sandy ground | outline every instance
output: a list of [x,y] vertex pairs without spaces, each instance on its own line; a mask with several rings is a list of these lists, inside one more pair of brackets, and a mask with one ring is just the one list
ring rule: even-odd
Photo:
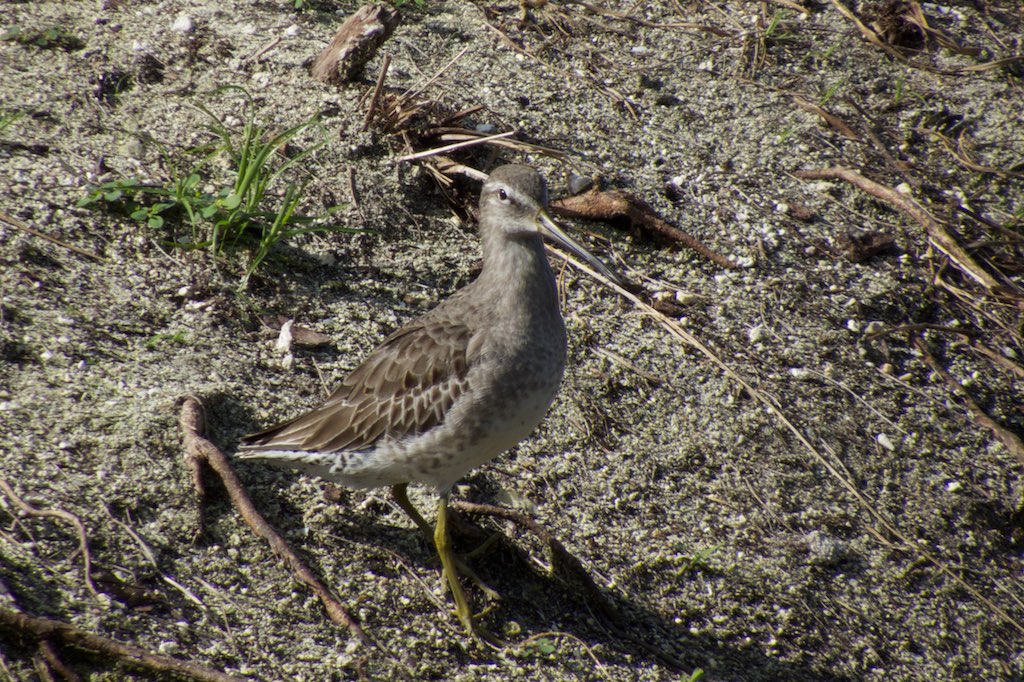
[[[360,130],[380,57],[370,61],[364,81],[338,88],[313,82],[304,67],[356,5],[349,2],[84,1],[7,2],[0,7],[3,28],[60,29],[79,43],[0,41],[0,116],[23,115],[0,131],[0,211],[62,242],[61,246],[0,221],[0,476],[32,506],[74,513],[87,528],[95,577],[105,572],[146,595],[88,591],[74,527],[56,517],[27,518],[0,494],[0,605],[242,677],[262,680],[385,679],[676,680],[701,667],[709,680],[1007,680],[1024,678],[1020,463],[930,365],[916,338],[997,426],[1024,434],[1020,307],[990,299],[930,244],[920,223],[845,183],[798,180],[795,170],[847,165],[890,187],[904,185],[1006,287],[1020,286],[1022,87],[1020,64],[975,68],[1021,52],[1021,9],[1010,2],[923,5],[934,34],[923,45],[909,23],[890,22],[913,64],[866,42],[833,2],[806,2],[806,15],[775,2],[546,3],[522,21],[515,2],[407,2],[403,24],[383,48],[393,59],[386,85],[399,91],[417,87],[465,51],[423,95],[453,110],[482,105],[470,120],[561,151],[567,161],[510,153],[478,161],[484,171],[503,160],[535,163],[562,197],[570,173],[600,176],[604,186],[634,193],[672,223],[744,267],[728,271],[694,254],[600,222],[567,226],[640,285],[641,299],[671,301],[670,316],[759,392],[764,402],[621,295],[558,262],[570,340],[569,366],[561,394],[537,434],[467,478],[457,496],[482,502],[515,502],[562,540],[622,614],[622,627],[610,627],[575,586],[549,574],[543,548],[516,526],[477,520],[504,539],[470,564],[501,596],[483,620],[510,643],[498,652],[469,643],[448,614],[434,551],[381,491],[355,492],[247,463],[237,468],[260,508],[382,647],[359,646],[249,529],[213,483],[205,537],[196,541],[197,509],[177,427],[178,398],[189,393],[203,397],[214,441],[230,454],[242,434],[312,406],[385,335],[471,279],[478,259],[473,225],[458,221],[425,172],[394,160],[403,153],[401,139]],[[212,139],[200,103],[232,127],[250,119],[280,130],[319,115],[327,142],[292,174],[307,186],[302,211],[366,232],[307,235],[272,253],[243,291],[237,286],[247,257],[174,249],[168,235],[119,214],[75,207],[92,183],[120,178],[167,182],[188,149]],[[332,343],[282,357],[257,319],[281,314],[331,337]],[[34,642],[6,627],[0,629],[1,669],[14,680],[37,679]],[[151,673],[63,647],[60,658],[85,679],[150,679]],[[892,237],[893,247],[856,262],[845,255],[851,237]],[[799,103],[798,96],[844,120],[858,140]],[[885,3],[848,5],[867,21]],[[235,91],[214,92],[227,84],[248,89],[252,106]],[[433,491],[419,489],[413,501],[433,506]],[[318,140],[312,129],[293,142],[299,149]],[[228,168],[214,164],[209,182],[223,182]],[[939,132],[973,165],[957,162]]]

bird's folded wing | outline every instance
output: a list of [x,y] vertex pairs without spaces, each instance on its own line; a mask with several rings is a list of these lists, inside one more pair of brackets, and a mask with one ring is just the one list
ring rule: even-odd
[[454,323],[421,321],[401,329],[387,339],[351,373],[321,406],[297,418],[243,438],[241,446],[242,453],[264,450],[287,450],[327,452],[368,449],[384,436],[399,438],[424,432],[442,423],[449,408],[467,389],[468,358],[472,333],[468,327]]

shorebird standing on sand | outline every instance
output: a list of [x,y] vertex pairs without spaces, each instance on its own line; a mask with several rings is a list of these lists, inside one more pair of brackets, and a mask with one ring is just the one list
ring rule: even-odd
[[[484,265],[478,278],[427,313],[390,335],[334,390],[322,405],[296,418],[243,438],[239,456],[301,471],[356,488],[390,486],[396,502],[435,543],[460,620],[470,635],[491,638],[475,620],[460,583],[447,527],[447,505],[452,486],[470,470],[491,460],[530,434],[543,419],[556,394],[565,369],[566,337],[554,278],[544,248],[542,235],[555,240],[613,281],[619,278],[554,224],[545,212],[547,193],[543,178],[531,166],[507,165],[494,170],[481,189],[479,219]],[[405,490],[410,481],[434,486],[441,495],[433,530],[409,501]]]

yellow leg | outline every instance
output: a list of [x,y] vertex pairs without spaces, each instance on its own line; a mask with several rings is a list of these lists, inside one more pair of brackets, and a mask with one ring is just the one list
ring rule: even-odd
[[391,487],[391,490],[393,498],[398,505],[414,522],[429,540],[434,535],[434,530],[426,520],[422,516],[408,498],[407,491],[408,483],[402,483]]
[[447,514],[448,494],[442,494],[439,501],[436,525],[434,532],[434,540],[453,599],[456,605],[456,613],[470,635],[475,637],[476,629],[473,619],[473,615],[459,581],[454,554],[452,550],[447,525]]
[[444,495],[440,497],[436,525],[432,528],[407,497],[407,484],[397,484],[391,488],[392,496],[396,503],[409,516],[428,539],[432,537],[442,563],[444,578],[447,582],[456,605],[456,614],[471,636],[479,638],[496,647],[502,647],[504,643],[475,622],[467,599],[459,581],[460,572],[464,573],[493,599],[501,598],[496,592],[481,581],[453,552],[447,527],[447,510],[448,496]]

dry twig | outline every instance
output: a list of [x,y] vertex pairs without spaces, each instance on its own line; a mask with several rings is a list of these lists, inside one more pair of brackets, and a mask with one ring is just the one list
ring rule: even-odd
[[859,142],[862,141],[861,137],[853,128],[840,118],[796,93],[791,93],[791,96],[796,104],[801,108],[822,118],[828,125],[836,130],[848,139]]
[[[344,626],[365,645],[380,648],[332,595],[327,587],[304,563],[285,541],[262,516],[255,507],[226,456],[205,436],[203,409],[198,399],[187,395],[182,404],[179,422],[183,432],[187,459],[206,463],[219,476],[231,499],[232,503],[255,534],[268,542],[275,552],[286,561],[298,579],[309,587],[320,599],[330,619],[337,624]],[[197,465],[190,463],[194,482],[198,478],[195,473]],[[197,491],[202,499],[203,494],[201,486]]]
[[[574,4],[582,7],[588,11],[597,15],[613,19],[632,23],[649,28],[668,29],[678,28],[685,29],[703,30],[722,37],[732,37],[731,33],[713,25],[701,24],[694,22],[653,22],[628,14],[617,13],[606,9],[584,0],[565,0],[565,4]],[[788,0],[773,0],[777,2],[788,2]]]
[[395,163],[407,162],[421,159],[436,155],[446,154],[449,152],[473,146],[486,144],[510,137],[516,133],[513,131],[506,132],[487,136],[478,136],[468,135],[469,139],[462,141],[453,143],[445,146],[426,150],[407,155],[396,159]]
[[59,642],[63,644],[95,652],[154,675],[174,674],[205,682],[230,682],[242,679],[193,663],[155,654],[135,646],[84,631],[64,622],[30,616],[26,614],[0,607],[0,625],[23,636],[43,642]]
[[983,165],[973,160],[965,148],[967,144],[965,140],[966,134],[962,133],[955,143],[948,136],[937,130],[930,128],[921,128],[920,132],[933,137],[938,140],[944,149],[953,159],[966,168],[974,172],[999,175],[1004,177],[1017,178],[1024,177],[1024,173],[1013,171],[1004,170],[1000,168]]
[[[1004,623],[1024,635],[1024,624],[980,590],[967,582],[956,570],[921,543],[902,532],[852,480],[840,470],[835,454],[823,445],[824,449],[834,456],[830,459],[816,447],[769,396],[752,385],[717,354],[684,328],[678,322],[659,312],[622,287],[608,280],[588,266],[571,257],[560,252],[555,252],[558,256],[633,303],[639,309],[650,316],[679,341],[699,351],[721,370],[725,376],[740,385],[751,398],[762,404],[779,422],[807,451],[874,520],[878,528],[897,540],[902,550],[934,566],[938,572],[946,577],[985,606]],[[889,541],[880,533],[876,536],[883,542]]]
[[106,259],[85,249],[69,244],[29,226],[23,222],[5,212],[0,211],[0,221],[34,236],[38,237],[98,262],[105,262]]
[[853,106],[866,122],[861,128],[864,135],[872,144],[885,160],[887,165],[895,172],[899,174],[905,181],[915,189],[920,189],[922,182],[920,178],[909,172],[911,165],[905,160],[896,158],[881,139],[880,135],[875,129],[877,125],[873,116],[852,97],[845,97],[844,101]]
[[94,596],[102,601],[100,593],[93,580],[92,573],[92,556],[89,549],[87,533],[84,525],[80,519],[72,513],[59,509],[51,509],[43,510],[33,507],[17,495],[6,480],[0,480],[0,488],[14,504],[28,516],[48,518],[58,518],[71,524],[76,530],[79,541],[79,549],[83,558],[84,579],[87,587]]
[[973,399],[967,391],[937,360],[931,353],[926,342],[920,337],[916,337],[914,341],[915,347],[920,351],[925,362],[944,380],[951,390],[961,398],[971,416],[978,425],[990,430],[993,434],[1022,465],[1024,465],[1024,441],[1014,433],[1001,425],[985,412]]
[[[847,182],[906,213],[923,227],[928,235],[929,243],[948,257],[960,270],[980,284],[993,295],[1006,295],[1011,293],[971,257],[938,220],[910,196],[869,179],[851,169],[840,167],[833,167],[817,170],[795,171],[794,176],[803,179],[839,179]],[[1015,297],[1019,306],[1024,307],[1024,298]]]
[[586,193],[553,201],[550,208],[553,213],[563,217],[610,221],[619,218],[626,218],[632,227],[645,234],[656,236],[681,244],[724,268],[735,269],[740,267],[725,256],[713,251],[691,235],[670,224],[659,216],[650,205],[635,196],[617,191],[599,191],[595,189]]
[[1002,354],[995,351],[979,343],[973,343],[970,347],[972,350],[987,358],[992,362],[1004,370],[1015,375],[1020,379],[1024,379],[1024,367],[1014,362]]
[[52,671],[56,671],[65,682],[81,682],[81,677],[65,664],[60,657],[59,652],[51,639],[46,638],[39,641],[38,648],[37,668],[44,667],[48,675]]
[[[1024,57],[1014,56],[998,59],[980,64],[954,69],[941,69],[910,59],[889,43],[873,29],[866,24],[840,0],[832,0],[832,3],[840,13],[853,23],[864,39],[882,50],[888,55],[895,60],[913,67],[944,75],[955,75],[968,72],[985,71],[998,68],[1024,60]],[[965,54],[976,54],[973,48],[963,48],[957,45],[955,51]],[[939,40],[939,42],[955,45],[951,39]],[[936,33],[929,27],[925,29],[931,36]]]
[[376,111],[380,97],[391,61],[391,54],[385,54],[383,58],[377,81],[363,123],[361,130],[366,131]]

